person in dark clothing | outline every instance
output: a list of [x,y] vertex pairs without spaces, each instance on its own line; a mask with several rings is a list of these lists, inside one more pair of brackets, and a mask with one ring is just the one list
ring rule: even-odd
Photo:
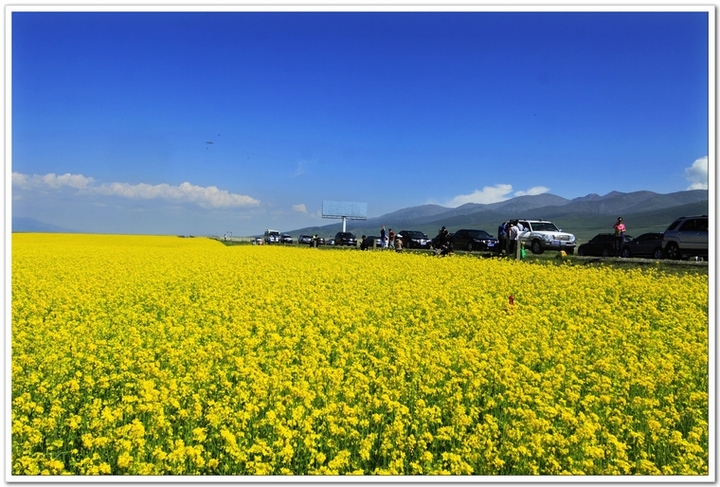
[[364,235],[362,235],[360,249],[364,251],[365,250],[367,250],[369,246],[367,237]]
[[438,242],[439,248],[436,255],[446,255],[452,252],[449,232],[444,225],[440,230],[438,234]]
[[507,249],[507,222],[504,222],[498,226],[498,251],[501,256]]
[[616,256],[619,257],[621,256],[622,246],[623,246],[626,228],[622,217],[619,217],[613,228],[615,233],[616,241]]

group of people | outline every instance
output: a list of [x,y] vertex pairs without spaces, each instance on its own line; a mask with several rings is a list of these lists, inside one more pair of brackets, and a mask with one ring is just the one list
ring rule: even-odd
[[[518,220],[511,220],[502,223],[498,228],[499,252],[501,256],[504,253],[509,256],[515,256],[518,251],[518,247],[520,240],[520,235],[527,230]],[[380,232],[380,244],[382,249],[392,248],[399,252],[402,251],[403,245],[402,238],[391,229],[386,232],[385,226],[383,225]],[[437,239],[439,245],[436,253],[439,255],[446,255],[452,252],[452,247],[450,237],[450,232],[443,226],[439,231]],[[626,227],[621,216],[614,225],[615,235],[617,239],[616,251],[619,257],[624,240]],[[365,250],[374,246],[373,241],[362,234],[360,249]]]
[[518,220],[510,220],[501,224],[498,228],[499,251],[501,256],[503,252],[509,256],[515,256],[517,252],[519,239],[520,234],[527,230],[525,228]]
[[[384,225],[383,225],[380,232],[380,245],[382,249],[393,249],[398,252],[402,252],[403,246],[402,237],[394,232],[390,227],[387,232]],[[374,247],[373,239],[362,235],[360,247],[361,250],[366,250]]]

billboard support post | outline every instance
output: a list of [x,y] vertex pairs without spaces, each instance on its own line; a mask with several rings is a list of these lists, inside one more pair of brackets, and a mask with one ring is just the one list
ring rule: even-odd
[[351,202],[323,201],[322,210],[322,218],[342,219],[342,231],[347,232],[346,225],[348,219],[353,220],[367,220],[367,203]]

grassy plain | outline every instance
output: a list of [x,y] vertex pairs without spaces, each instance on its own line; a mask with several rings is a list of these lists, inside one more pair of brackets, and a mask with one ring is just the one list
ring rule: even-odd
[[12,420],[11,461],[13,475],[665,475],[708,476],[708,276],[701,273],[670,273],[652,267],[636,269],[576,265],[548,260],[542,265],[458,254],[438,259],[426,253],[364,252],[347,249],[320,250],[294,246],[229,246],[204,238],[36,234],[12,235]]

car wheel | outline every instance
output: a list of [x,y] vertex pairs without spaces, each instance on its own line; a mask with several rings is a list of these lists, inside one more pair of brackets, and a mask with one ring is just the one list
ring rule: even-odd
[[609,249],[605,248],[604,248],[601,253],[602,257],[608,257],[610,256],[610,252]]
[[666,250],[666,254],[668,259],[680,259],[681,255],[679,248],[677,244],[673,242],[667,244]]
[[539,241],[538,240],[534,240],[531,245],[531,251],[535,254],[542,254],[544,251]]
[[473,249],[473,247],[472,242],[468,242],[467,247],[467,249],[470,253]]
[[581,256],[585,256],[585,252],[584,250],[578,249],[578,255]]
[[662,249],[659,247],[653,251],[652,256],[653,258],[658,260],[663,258],[664,257]]
[[626,258],[630,258],[632,254],[629,248],[625,247],[626,248],[623,248],[621,253],[622,257]]

